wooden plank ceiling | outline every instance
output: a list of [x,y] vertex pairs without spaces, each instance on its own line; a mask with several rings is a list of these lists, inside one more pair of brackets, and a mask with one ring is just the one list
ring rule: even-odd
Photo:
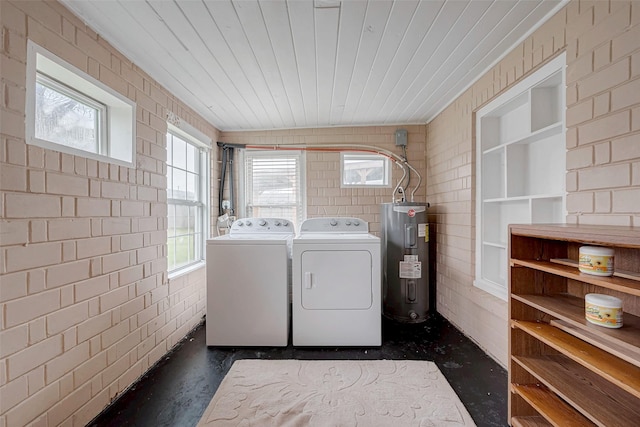
[[64,4],[147,73],[222,130],[280,129],[285,128],[427,123],[514,46],[565,4],[567,0],[314,0],[145,0],[61,0]]

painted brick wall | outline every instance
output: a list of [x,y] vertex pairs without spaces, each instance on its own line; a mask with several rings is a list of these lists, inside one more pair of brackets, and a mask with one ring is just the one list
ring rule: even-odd
[[473,287],[475,256],[475,218],[474,112],[521,78],[562,51],[567,51],[567,212],[567,223],[640,225],[640,1],[582,1],[574,0],[511,52],[427,126],[427,199],[434,205],[432,218],[438,225],[437,265],[438,311],[459,327],[506,367],[507,348],[507,303]]
[[[352,189],[340,188],[340,153],[321,153],[309,151],[306,155],[306,165],[307,217],[346,216],[358,217],[370,223],[370,230],[377,234],[380,230],[380,204],[391,202],[393,187],[402,176],[402,170],[394,165],[392,175],[392,188],[378,189]],[[225,142],[253,145],[300,144],[307,144],[311,146],[318,144],[345,144],[368,145],[386,149],[402,156],[402,150],[395,146],[395,132],[399,127],[408,130],[407,156],[410,164],[422,174],[423,181],[414,198],[415,202],[424,202],[426,193],[425,176],[425,136],[426,127],[421,125],[406,126],[343,127],[250,132],[221,132],[221,140]],[[411,188],[417,183],[416,177],[412,175]]]
[[[205,310],[205,285],[204,268],[171,280],[167,276],[166,247],[166,118],[169,111],[217,140],[217,130],[209,125],[55,1],[0,1],[2,29],[1,58],[0,199],[0,426],[83,426],[88,422],[200,322]],[[25,88],[27,39],[31,39],[137,103],[136,168],[128,168],[25,145]]]

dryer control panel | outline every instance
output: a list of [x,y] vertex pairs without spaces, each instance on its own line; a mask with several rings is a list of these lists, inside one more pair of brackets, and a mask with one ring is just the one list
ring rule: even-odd
[[239,234],[280,233],[294,234],[294,225],[288,220],[277,218],[265,218],[258,217],[254,218],[244,218],[236,220],[231,227],[230,234]]
[[305,220],[301,225],[300,233],[353,233],[362,233],[366,234],[369,230],[368,223],[359,218],[349,217],[329,217],[325,218],[313,218]]

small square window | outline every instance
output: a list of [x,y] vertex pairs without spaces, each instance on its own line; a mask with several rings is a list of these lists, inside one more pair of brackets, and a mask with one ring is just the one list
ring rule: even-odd
[[342,187],[390,187],[390,163],[388,158],[384,156],[376,154],[350,154],[342,153],[341,159]]

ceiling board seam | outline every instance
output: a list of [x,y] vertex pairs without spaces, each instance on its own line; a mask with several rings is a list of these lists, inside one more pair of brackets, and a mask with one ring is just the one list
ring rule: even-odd
[[[268,89],[275,107],[282,123],[284,124],[287,122],[283,116],[277,101],[269,83],[266,78],[265,72],[258,58],[255,53],[255,51],[249,37],[245,31],[245,27],[238,13],[234,2],[232,0],[231,3],[232,7],[237,18],[243,33],[248,43],[249,48],[253,55],[257,65],[258,69],[260,70],[265,82],[265,84]],[[224,33],[222,33],[223,37],[228,45],[228,42],[224,36]]]
[[[369,13],[369,5],[372,2],[367,2],[367,6],[364,17],[363,21],[363,25],[361,30],[361,34],[359,42],[359,48],[357,54],[356,61],[354,61],[354,72],[358,65],[358,61],[360,58],[359,51],[360,53],[360,47],[364,38],[365,32],[368,30],[369,26],[365,27]],[[369,67],[368,68],[370,73],[372,69],[375,62],[375,59],[384,35],[384,29],[376,48],[374,56]],[[349,110],[350,117],[346,119],[350,123],[354,123],[353,119],[355,115],[355,110],[357,110],[357,103],[356,107],[353,112]],[[347,92],[346,100],[348,103],[349,99],[349,95],[352,91],[351,90],[351,82]],[[366,86],[363,86],[362,90],[358,99],[359,100],[364,92]],[[389,13],[385,21],[385,29],[389,19],[390,13]],[[389,11],[391,11],[393,7],[389,7]],[[342,117],[345,117],[343,110]],[[375,16],[371,19],[375,21]]]
[[[234,89],[247,107],[253,114],[256,121],[261,121],[258,116],[253,107],[253,102],[249,102],[243,95],[241,90],[237,86],[235,82],[220,63],[209,47],[205,40],[202,37],[184,11],[180,6],[179,3],[174,0],[174,3],[186,21],[187,21],[198,38],[202,43],[206,51],[210,53],[212,59],[219,67],[222,72],[228,79]],[[201,66],[210,77],[212,81],[217,80],[207,71],[207,67],[196,58],[191,50],[188,50],[196,63],[200,64]],[[250,81],[249,84],[251,86]],[[260,102],[259,97],[258,100]]]
[[[412,13],[409,23],[405,27],[403,34],[398,46],[400,46],[406,37],[407,31],[416,14],[417,10],[418,10],[419,2],[416,2],[416,5]],[[367,77],[364,87],[366,88],[368,86],[374,68],[378,57],[379,47],[374,58],[371,69]],[[381,40],[383,40],[388,27],[388,23],[393,13],[394,8],[397,3],[394,3],[389,14],[384,30],[383,35]],[[363,91],[359,98],[354,111],[358,111],[362,100]],[[391,59],[391,64],[395,59],[399,50],[399,49],[397,49]],[[383,82],[388,74],[390,67],[388,67],[383,77]],[[350,121],[353,122],[353,119]]]
[[300,88],[300,93],[302,101],[303,112],[305,120],[305,123],[308,122],[307,111],[305,107],[304,96],[302,88],[302,85],[300,69],[299,60],[296,49],[296,43],[293,31],[293,27],[292,18],[289,9],[289,1],[285,2],[287,13],[288,18],[291,37],[293,48],[293,54],[295,59],[296,69],[296,73],[298,77],[298,84]]
[[335,42],[334,66],[332,83],[331,94],[329,101],[329,113],[327,121],[330,125],[332,121],[331,118],[333,107],[334,91],[335,93],[337,71],[338,63],[338,52],[340,40],[342,11],[343,10],[341,6],[339,9],[337,27],[338,33]]
[[483,70],[468,84],[454,96],[450,102],[431,115],[426,118],[426,124],[430,123],[435,118],[443,111],[447,108],[467,90],[510,53],[521,43],[531,35],[546,22],[563,8],[570,0],[560,0],[559,4],[553,8],[527,32],[522,36],[506,50],[499,57]]
[[[356,53],[351,70],[347,87],[347,92],[345,96],[345,104],[349,94],[357,62],[360,55],[360,47],[362,42],[364,25],[365,24],[369,6],[368,0],[365,7],[365,12],[360,27],[360,35],[357,46]],[[338,62],[340,47],[340,37],[343,9],[341,6],[338,21],[338,36],[336,40],[336,49],[334,71],[334,76],[337,76],[338,66]],[[331,122],[331,111],[333,108],[333,102],[336,86],[335,81],[335,77],[332,89],[332,96],[330,102],[330,107],[329,122]],[[342,120],[344,113],[344,108],[343,108],[338,121]]]
[[[423,36],[420,42],[416,48],[411,55],[411,57],[397,81],[392,87],[389,91],[389,93],[393,93],[398,84],[402,79],[410,65],[414,60],[416,56],[421,49],[434,27],[438,19],[441,15],[445,5],[445,2],[442,2],[435,17],[432,21],[428,29]],[[364,116],[368,116],[371,109],[376,103],[376,98],[378,98],[378,94],[374,98],[373,102],[371,102]],[[381,87],[386,80],[386,78],[382,80]],[[385,102],[380,110],[384,109]]]
[[[441,39],[437,47],[433,51],[433,53],[428,60],[424,63],[411,82],[407,85],[407,89],[391,111],[391,113],[395,112],[398,108],[402,101],[408,94],[410,89],[425,69],[431,62],[432,58],[434,58],[436,53],[442,48],[444,42],[449,36],[453,30],[453,29],[460,20],[464,14],[470,7],[471,3],[467,3],[462,13],[457,16],[454,24],[449,27],[445,34]],[[383,108],[386,107],[386,103],[383,104]]]
[[[169,27],[166,22],[150,3],[148,1],[144,1],[147,5],[161,22],[170,32],[176,40],[180,45],[185,46],[182,42],[177,36]],[[234,104],[228,94],[212,79],[214,83],[222,95],[223,94],[228,100],[230,105],[233,106],[246,122],[248,124],[250,123],[243,116],[238,106]],[[208,76],[211,78],[211,76],[207,71],[205,67],[194,57],[190,50],[186,49],[186,52],[191,56],[204,72]],[[127,8],[124,8],[129,15],[136,21],[141,28],[146,28],[140,24],[140,23],[131,13]],[[176,59],[170,52],[166,53],[171,56],[176,64],[182,63]],[[197,83],[197,78],[187,71],[185,69],[185,73],[191,75]],[[145,29],[145,30],[150,37],[154,38],[155,37]],[[189,92],[193,93],[192,91]]]
[[[455,48],[449,49],[449,53],[445,59],[441,61],[440,65],[436,69],[430,76],[424,86],[424,87],[428,87],[436,75],[438,73],[453,54],[469,37],[473,30],[480,25],[481,20],[489,13],[491,6],[489,6],[482,14],[468,32],[457,44]],[[400,113],[401,115],[405,113],[409,107],[423,93],[424,89],[421,89],[415,93],[414,97],[410,101],[406,103],[405,108]],[[434,90],[430,90],[432,94],[443,85],[446,79],[443,79],[439,85]],[[429,95],[420,105],[417,111],[419,111],[422,107],[430,98]],[[414,81],[418,80],[423,71],[426,66],[426,63]],[[448,76],[452,74],[461,66],[459,65],[453,69],[453,72],[448,72]],[[479,41],[478,46],[488,35],[488,34]],[[496,3],[494,0],[492,4]],[[515,7],[515,4],[511,5]],[[411,87],[414,83],[412,82]]]
[[[377,57],[381,43],[384,38],[384,35],[391,15],[393,10],[393,3],[392,6],[385,22],[385,25],[382,34],[372,61],[367,78],[363,86],[363,90],[361,91],[356,104],[356,111],[363,94],[366,87],[366,84],[369,80],[373,66]],[[359,45],[361,41],[364,34],[364,24],[366,21],[367,15],[369,11],[369,6],[370,2],[368,0],[364,20],[363,18],[363,23]],[[351,86],[352,77],[351,77],[349,85],[347,91],[347,95],[345,99],[349,100],[349,94],[351,91],[352,84]],[[352,76],[356,66],[358,57],[357,55],[354,63],[354,67],[352,71]],[[353,114],[350,119],[350,123],[353,123]]]
[[[277,67],[280,78],[280,82],[282,85],[285,94],[289,100],[290,96],[287,90],[287,86],[286,86],[279,61],[277,56],[275,52],[275,48],[273,44],[273,40],[271,34],[270,34],[268,25],[266,25],[266,21],[262,7],[260,2],[258,2],[258,6],[263,20],[268,37],[271,50],[275,63]],[[291,117],[293,121],[295,128],[296,120],[295,115],[292,108],[292,104],[290,101],[287,104],[291,113]]]
[[[439,89],[445,84],[446,80],[442,80],[441,82],[431,93],[420,105],[417,110],[420,110],[434,95],[437,91]],[[494,29],[501,23],[506,20],[508,15],[512,12],[515,6],[515,3],[512,3],[512,7],[510,9],[508,13],[502,15],[502,18],[494,25]],[[483,37],[478,44],[480,44],[489,37],[492,33],[492,31],[489,32]],[[461,63],[453,69],[453,71],[448,73],[450,76],[454,74],[456,70],[457,70],[461,67],[462,63]],[[489,53],[496,48],[499,43],[489,50]],[[470,70],[465,73],[465,77],[470,74],[471,70]],[[483,17],[488,13],[490,9],[486,9],[488,10],[483,14]],[[415,113],[410,117],[415,117]],[[451,91],[451,89],[446,92],[447,93]],[[440,96],[439,100],[443,98]],[[487,54],[483,55],[487,57]],[[475,28],[477,26],[477,25],[473,27]],[[534,11],[532,10],[531,14]],[[501,41],[505,39],[503,38]],[[430,79],[430,81],[434,79]]]
[[[206,1],[202,1],[201,4],[207,12],[207,14],[223,40],[226,46],[249,86],[253,91],[268,120],[272,126],[276,126],[271,116],[268,112],[268,109],[259,95],[258,91],[249,77],[246,73],[244,68],[238,59],[234,51],[229,44],[225,36],[208,6]],[[185,17],[191,24],[198,36],[212,56],[220,66],[227,77],[231,80],[231,77],[218,61],[206,42],[185,14]],[[240,94],[242,92],[237,88],[236,88]],[[266,83],[265,81],[265,86],[269,86]],[[248,103],[246,99],[244,103]],[[254,115],[257,115],[254,110]],[[248,108],[251,108],[250,104]]]
[[[146,34],[153,39],[153,35],[136,19],[128,9],[122,6],[120,1],[116,2],[120,5],[121,9],[135,22],[137,23],[139,27],[143,29]],[[165,64],[157,63],[162,69],[165,69],[170,76],[177,81],[180,82],[172,72],[165,68]],[[185,73],[188,73],[184,69],[180,64],[173,56],[169,55],[173,60],[177,64],[182,68]],[[187,92],[195,95],[192,90],[188,89],[184,84],[180,83],[180,85],[184,87]],[[228,116],[231,113],[227,110],[223,110]],[[149,62],[155,62],[155,58],[151,58]],[[232,122],[238,122],[235,120],[233,120],[230,115],[229,118]],[[205,105],[208,111],[212,111],[209,107]]]

